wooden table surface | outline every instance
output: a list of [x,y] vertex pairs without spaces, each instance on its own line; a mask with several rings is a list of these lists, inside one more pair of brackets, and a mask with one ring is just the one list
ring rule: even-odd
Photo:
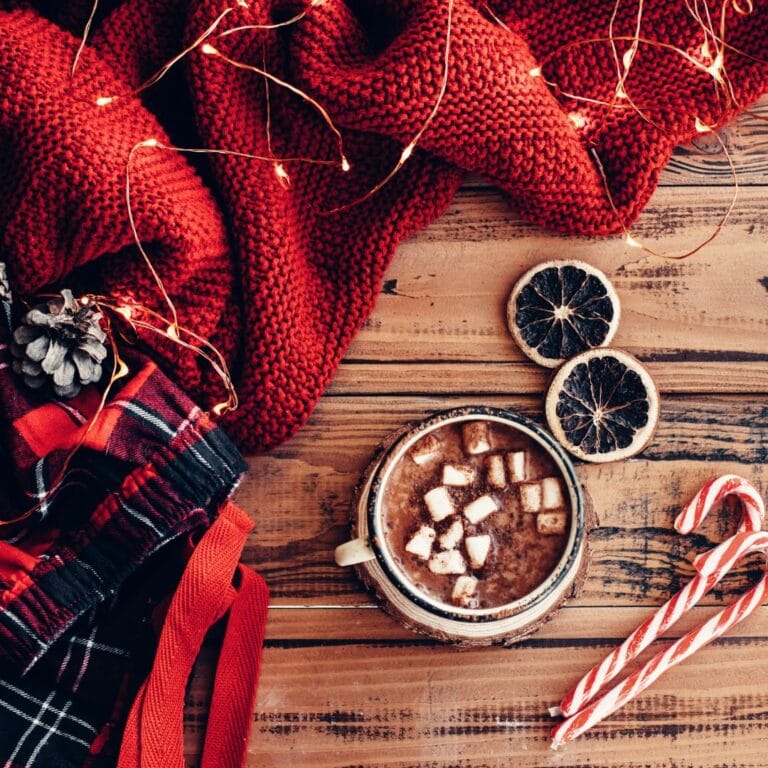
[[[702,534],[681,538],[671,528],[677,510],[707,478],[722,472],[739,472],[768,493],[768,101],[762,102],[762,120],[745,116],[722,132],[738,168],[741,188],[734,213],[718,240],[698,254],[681,262],[649,257],[620,241],[567,238],[547,233],[519,219],[499,193],[478,179],[468,181],[441,219],[401,247],[388,272],[378,304],[306,427],[271,456],[254,457],[238,498],[256,521],[244,559],[266,577],[272,596],[263,669],[249,748],[248,768],[507,767],[768,766],[768,608],[763,608],[723,639],[669,673],[643,695],[581,739],[558,752],[549,750],[547,711],[592,664],[691,576],[691,557],[729,534],[736,527],[722,516],[707,523]],[[601,525],[591,536],[593,560],[582,592],[533,637],[513,647],[463,651],[413,635],[379,611],[353,574],[334,565],[333,548],[348,536],[351,491],[377,442],[404,422],[453,405],[479,403],[509,406],[540,419],[547,372],[524,359],[505,329],[504,302],[515,279],[533,264],[549,258],[583,258],[608,273],[622,299],[622,324],[613,344],[644,359],[663,392],[660,424],[653,443],[639,458],[623,463],[577,467],[595,502]],[[683,251],[705,238],[717,223],[733,192],[727,162],[712,136],[678,151],[634,231],[639,238],[667,251]],[[189,762],[194,765],[209,696],[210,651],[203,656],[189,694],[187,727]],[[672,632],[678,636],[755,580],[761,564],[758,558],[730,577]]]

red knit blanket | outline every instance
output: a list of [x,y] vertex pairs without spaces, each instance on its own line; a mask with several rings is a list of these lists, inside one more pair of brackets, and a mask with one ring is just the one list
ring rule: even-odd
[[[308,416],[354,334],[372,309],[383,273],[398,243],[438,216],[456,191],[464,170],[483,173],[507,192],[520,213],[540,224],[570,233],[606,235],[633,221],[649,197],[673,147],[694,135],[696,121],[720,125],[766,90],[768,67],[757,59],[768,51],[768,7],[725,1],[727,41],[722,69],[733,89],[730,94],[678,51],[642,43],[624,87],[641,112],[570,98],[569,93],[612,102],[618,80],[614,58],[605,40],[614,3],[595,0],[522,0],[492,7],[507,28],[491,18],[485,3],[455,0],[447,92],[438,112],[404,169],[371,200],[342,214],[323,213],[356,198],[387,174],[430,112],[441,84],[448,0],[326,0],[297,23],[275,31],[246,31],[215,39],[216,47],[233,59],[262,67],[315,96],[342,130],[351,169],[286,162],[293,186],[284,190],[271,163],[221,156],[192,157],[149,147],[136,153],[132,177],[137,227],[186,324],[221,347],[236,374],[242,405],[227,426],[244,448],[267,449],[289,436]],[[65,280],[158,306],[156,289],[131,239],[124,195],[125,167],[130,148],[149,137],[173,144],[268,154],[264,78],[195,49],[157,87],[99,108],[95,98],[128,93],[203,32],[227,6],[226,0],[104,0],[74,80],[69,74],[90,3],[0,2],[0,245],[18,289],[30,291]],[[271,149],[276,155],[338,160],[337,140],[314,108],[274,82],[270,88]],[[705,62],[704,33],[682,1],[646,0],[641,36],[676,47]],[[209,403],[218,398],[216,378],[190,355],[158,349],[183,385]],[[284,20],[301,5],[255,0],[239,7],[219,27]],[[638,0],[622,1],[613,35],[633,35]],[[593,152],[601,159],[616,210],[610,204]],[[709,2],[718,30],[722,2]],[[617,41],[619,58],[631,43]],[[543,62],[543,77],[531,76]],[[595,38],[599,42],[561,47]]]

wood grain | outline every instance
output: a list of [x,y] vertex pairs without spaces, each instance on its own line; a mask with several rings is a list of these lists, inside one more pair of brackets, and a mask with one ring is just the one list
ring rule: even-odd
[[[507,393],[512,394],[538,394],[545,391],[552,373],[531,362],[478,362],[473,365],[457,362],[445,362],[437,360],[416,362],[348,362],[342,365],[326,392],[326,396],[345,395],[365,396],[396,395],[459,394],[466,396]],[[759,394],[768,392],[768,364],[757,360],[752,362],[707,360],[702,362],[672,361],[651,361],[646,364],[661,393],[730,393]]]
[[[420,639],[382,611],[373,603],[343,606],[321,605],[287,605],[279,600],[270,606],[267,633],[268,642],[300,641],[306,643],[319,643],[323,641],[370,642],[396,641],[417,643]],[[535,639],[559,639],[566,638],[618,644],[637,626],[648,617],[650,610],[647,605],[623,606],[609,606],[591,605],[580,599],[568,603],[535,633]],[[665,637],[677,638],[711,616],[718,607],[702,605],[685,614]],[[768,606],[759,610],[749,624],[738,625],[728,633],[729,637],[768,636]]]
[[[768,492],[768,216],[768,121],[744,115],[720,133],[739,168],[741,187],[734,214],[717,241],[683,263],[649,258],[618,240],[575,239],[546,233],[520,219],[483,179],[469,178],[444,217],[401,247],[386,276],[379,302],[307,426],[270,456],[253,457],[237,498],[256,522],[243,559],[266,577],[272,592],[265,657],[248,756],[248,768],[542,768],[765,768],[768,733],[768,608],[763,608],[724,638],[667,675],[642,696],[561,753],[548,750],[548,712],[574,681],[691,576],[692,557],[733,532],[735,520],[715,515],[698,534],[680,538],[671,528],[678,509],[711,475],[737,471]],[[586,259],[608,273],[621,295],[624,317],[614,344],[643,357],[663,392],[661,423],[650,448],[639,458],[622,464],[577,467],[594,500],[601,526],[591,535],[592,563],[582,591],[531,639],[516,647],[461,651],[414,635],[381,612],[352,573],[334,566],[333,549],[348,536],[352,490],[377,443],[390,431],[436,410],[474,402],[512,407],[538,419],[548,375],[523,358],[504,328],[504,302],[515,279],[532,264],[549,257]],[[661,178],[661,186],[633,231],[641,240],[667,251],[686,250],[709,235],[729,200],[731,179],[726,157],[713,137],[702,136],[694,146],[679,148]],[[205,647],[189,690],[185,736],[189,766],[198,766],[220,628]],[[678,637],[758,578],[762,561],[756,556],[734,572],[669,634]],[[768,118],[768,98],[756,110]]]
[[[719,238],[701,253],[682,262],[660,260],[633,249],[620,240],[574,239],[543,232],[513,216],[499,194],[491,190],[463,190],[443,217],[403,247],[387,272],[377,306],[345,356],[350,361],[439,361],[514,362],[526,360],[505,328],[505,305],[512,286],[525,270],[548,257],[585,259],[607,273],[614,283],[622,303],[622,322],[613,344],[647,360],[662,362],[756,362],[763,367],[768,359],[768,266],[766,256],[768,188],[753,187],[743,191],[734,214]],[[675,252],[684,251],[708,236],[728,200],[718,191],[704,196],[698,188],[659,189],[635,230],[641,239]]]
[[[626,768],[653,765],[695,766],[736,765],[764,768],[768,702],[764,681],[768,668],[768,639],[731,637],[698,654],[663,677],[651,690],[576,742],[556,754],[549,749],[547,736],[552,723],[545,708],[555,704],[581,672],[600,660],[609,647],[599,641],[538,639],[508,650],[497,648],[460,652],[444,647],[408,643],[272,644],[265,652],[264,669],[249,752],[249,765],[265,768],[297,765],[371,768],[461,766],[595,768],[599,766]],[[193,703],[187,720],[193,728],[197,712]]]

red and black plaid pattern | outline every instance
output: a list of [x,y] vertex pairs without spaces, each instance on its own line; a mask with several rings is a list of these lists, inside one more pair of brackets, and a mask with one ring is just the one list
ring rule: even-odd
[[[0,517],[8,521],[38,504],[36,512],[21,525],[0,527],[0,765],[5,767],[111,765],[125,707],[152,660],[156,637],[151,613],[161,611],[183,568],[191,539],[209,526],[221,503],[230,495],[245,468],[243,460],[224,434],[153,364],[136,355],[129,357],[131,373],[88,430],[101,395],[93,388],[71,401],[59,402],[27,389],[11,368],[9,347],[14,308],[0,302]],[[80,442],[63,483],[51,494],[66,458]]]

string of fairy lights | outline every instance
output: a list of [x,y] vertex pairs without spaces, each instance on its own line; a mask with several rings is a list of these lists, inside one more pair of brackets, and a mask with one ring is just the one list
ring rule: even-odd
[[[189,154],[223,155],[270,163],[280,186],[287,190],[292,182],[287,166],[299,162],[337,167],[346,174],[352,167],[344,152],[344,137],[328,112],[313,96],[267,70],[264,54],[261,67],[228,57],[212,41],[248,31],[271,31],[297,24],[332,0],[310,0],[303,9],[284,21],[267,24],[247,24],[221,29],[223,22],[236,10],[249,8],[247,0],[237,0],[225,8],[201,34],[176,54],[143,83],[124,94],[98,94],[94,99],[95,107],[105,109],[123,99],[139,95],[161,81],[173,67],[196,50],[222,64],[251,73],[264,80],[267,156],[222,148],[177,147],[149,137],[137,143],[129,150],[125,168],[125,199],[129,226],[138,251],[146,264],[167,309],[168,316],[134,300],[91,294],[80,298],[81,303],[95,305],[103,312],[113,355],[113,369],[96,413],[62,468],[46,499],[59,489],[72,456],[85,441],[90,428],[104,408],[113,385],[130,372],[120,355],[112,328],[111,316],[127,324],[138,338],[138,330],[161,335],[205,361],[223,382],[227,398],[210,408],[215,417],[234,411],[238,405],[237,394],[223,354],[211,343],[180,322],[175,304],[144,246],[133,214],[131,177],[135,156],[142,151],[165,151]],[[605,36],[570,42],[548,53],[528,74],[541,80],[561,98],[618,110],[630,110],[658,128],[645,107],[634,102],[628,81],[639,51],[646,46],[676,53],[695,70],[710,76],[719,99],[722,94],[724,105],[745,109],[738,101],[727,71],[728,56],[732,54],[767,63],[727,42],[729,11],[744,17],[755,12],[753,0],[720,0],[720,11],[714,17],[707,0],[682,0],[689,14],[702,31],[702,43],[697,55],[664,41],[654,39],[643,32],[645,0],[634,0],[637,4],[633,33],[617,35],[614,30],[623,0],[616,0]],[[270,86],[287,90],[318,113],[337,141],[338,160],[328,160],[305,157],[277,157],[272,150]],[[616,83],[610,100],[574,93],[547,78],[548,64],[573,47],[608,44],[616,71]],[[372,198],[400,172],[439,112],[449,84],[455,0],[446,0],[445,34],[440,50],[442,73],[431,108],[389,172],[363,195],[322,214],[331,215],[345,211]],[[603,183],[607,199],[628,246],[665,258],[685,258],[699,251],[721,233],[737,201],[738,179],[734,162],[723,139],[715,131],[717,121],[710,125],[697,116],[692,127],[697,133],[714,135],[730,168],[733,184],[732,199],[711,235],[685,253],[672,255],[658,252],[632,234],[614,201],[607,176],[595,147],[588,147]],[[69,75],[74,78],[98,10],[99,0],[94,0]],[[578,131],[587,127],[586,117],[574,110],[568,116]],[[486,2],[484,9],[490,21],[510,30]],[[31,515],[40,504],[15,521]]]

